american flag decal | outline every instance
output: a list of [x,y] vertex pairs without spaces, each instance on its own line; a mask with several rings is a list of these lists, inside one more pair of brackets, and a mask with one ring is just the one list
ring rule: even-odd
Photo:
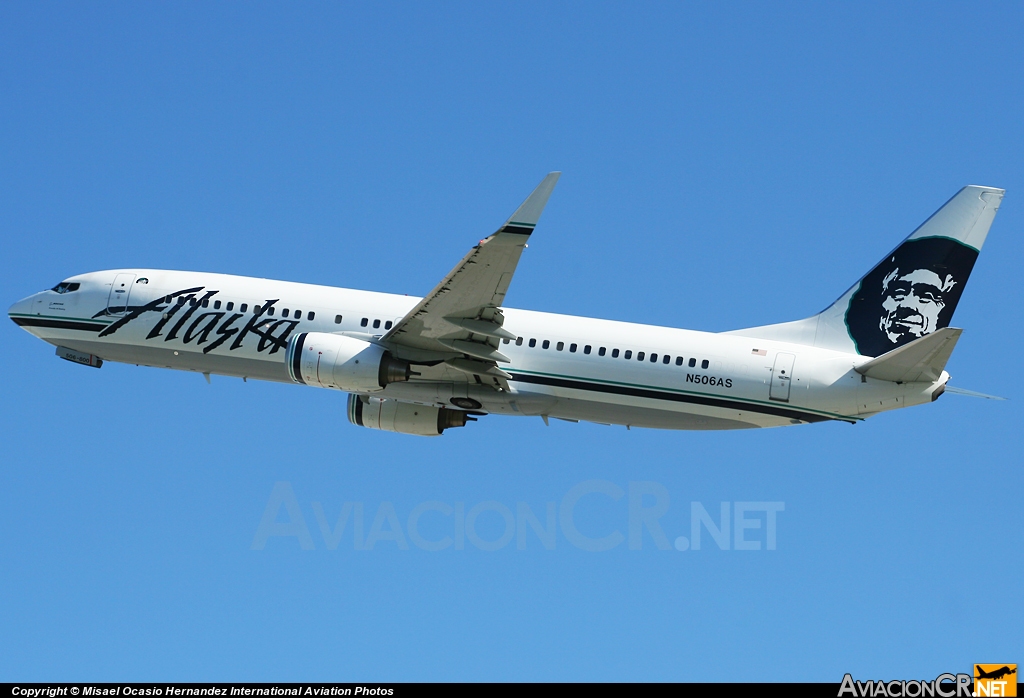
[[760,349],[755,349],[757,348],[751,350],[753,355],[766,356],[767,352],[766,350]]

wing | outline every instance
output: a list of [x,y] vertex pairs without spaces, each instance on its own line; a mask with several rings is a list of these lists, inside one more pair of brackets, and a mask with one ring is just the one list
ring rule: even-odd
[[497,368],[497,363],[509,360],[498,351],[499,340],[516,337],[502,328],[504,319],[500,310],[520,257],[560,176],[559,171],[548,174],[505,224],[471,250],[448,275],[381,339],[397,356],[422,361],[435,357],[463,372],[496,378],[500,387],[508,376]]

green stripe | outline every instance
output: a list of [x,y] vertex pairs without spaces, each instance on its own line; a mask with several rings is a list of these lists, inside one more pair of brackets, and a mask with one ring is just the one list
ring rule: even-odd
[[10,317],[42,318],[92,323],[107,326],[115,321],[108,321],[91,318],[84,318],[64,316],[36,314],[9,313]]
[[929,239],[947,239],[956,242],[962,246],[974,251],[980,255],[980,249],[967,244],[963,241],[953,237],[945,235],[926,235],[928,236],[916,237],[909,237],[903,242],[908,242]]
[[[557,374],[525,370],[510,367],[504,370],[533,375],[582,381],[602,384],[613,385],[704,397],[710,397],[757,405],[763,405],[781,409],[783,405],[787,405],[791,403],[785,403],[755,400],[736,396],[683,390],[662,386],[638,384],[562,374]],[[790,406],[791,409],[843,420],[855,419],[862,422],[864,419],[855,416],[836,414],[805,407]]]

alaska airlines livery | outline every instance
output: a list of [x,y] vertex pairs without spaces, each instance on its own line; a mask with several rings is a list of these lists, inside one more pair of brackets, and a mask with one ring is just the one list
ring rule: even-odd
[[967,185],[835,302],[818,315],[793,322],[713,333],[511,309],[503,304],[519,260],[560,175],[551,172],[502,227],[474,247],[430,293],[421,298],[210,273],[133,269],[102,271],[75,276],[14,304],[8,312],[14,322],[57,348],[57,356],[93,368],[110,361],[297,384],[348,392],[348,419],[363,428],[434,436],[487,414],[522,415],[666,429],[728,429],[792,425],[833,420],[853,423],[880,412],[930,402],[942,395],[950,376],[944,369],[962,331],[948,326],[1003,197],[1003,189]]

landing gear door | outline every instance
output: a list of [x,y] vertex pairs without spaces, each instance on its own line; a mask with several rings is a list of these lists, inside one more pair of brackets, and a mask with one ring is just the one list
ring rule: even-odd
[[118,273],[113,281],[108,299],[107,312],[112,315],[120,315],[126,312],[129,302],[129,298],[135,279],[135,274],[125,273]]
[[783,353],[778,353],[776,357],[773,369],[769,396],[771,400],[788,402],[790,397],[792,374],[795,358],[795,354]]

